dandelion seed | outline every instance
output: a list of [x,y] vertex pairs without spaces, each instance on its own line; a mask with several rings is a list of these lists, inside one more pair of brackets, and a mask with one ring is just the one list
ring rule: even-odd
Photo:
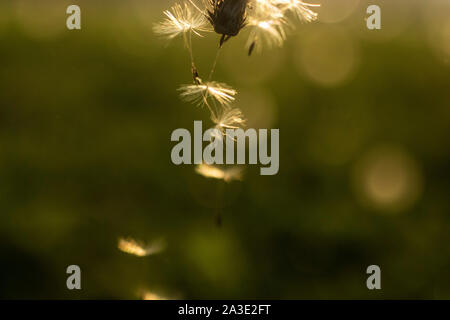
[[226,108],[221,111],[219,117],[213,114],[211,118],[214,123],[216,124],[216,128],[222,131],[229,129],[237,129],[245,125],[246,120],[245,120],[243,115],[240,109],[236,108],[230,109],[231,108]]
[[226,106],[236,99],[234,97],[237,93],[236,91],[225,84],[216,82],[211,82],[201,83],[201,80],[199,84],[189,85],[182,85],[178,90],[181,92],[180,95],[182,99],[188,102],[193,103],[200,105],[207,103],[207,98],[212,98],[222,106]]
[[161,296],[155,293],[148,291],[144,291],[146,292],[142,293],[142,299],[145,300],[168,300],[168,298]]
[[196,11],[189,5],[185,1],[184,7],[179,4],[176,4],[169,10],[164,11],[166,18],[163,22],[156,24],[153,29],[155,33],[165,36],[171,40],[179,35],[191,32],[199,36],[202,36],[200,32],[207,32],[211,30],[207,26],[207,21],[204,15]]
[[254,0],[255,3],[252,5],[253,11],[251,11],[250,16],[254,19],[264,20],[273,19],[284,18],[284,15],[282,10],[271,0]]
[[222,140],[223,138],[228,136],[230,139],[235,140],[235,136],[229,136],[226,131],[226,129],[237,129],[245,126],[246,121],[240,109],[236,108],[224,108],[220,111],[218,116],[212,112],[211,119],[215,124],[214,129],[217,129],[217,131],[212,133],[211,138],[218,139]]
[[248,25],[252,27],[250,33],[249,38],[247,42],[247,46],[249,54],[250,56],[256,46],[260,52],[264,42],[269,48],[277,46],[281,47],[283,44],[286,37],[285,27],[286,21],[281,18],[277,19],[261,20],[255,19],[251,19]]
[[165,243],[161,240],[153,242],[149,245],[145,245],[133,239],[129,238],[125,239],[126,238],[119,238],[118,245],[118,249],[124,252],[141,257],[159,253],[159,252],[163,251],[165,247]]
[[320,7],[320,4],[314,4],[306,3],[300,0],[271,0],[274,4],[279,6],[283,11],[290,11],[294,13],[297,18],[301,21],[307,22],[311,22],[317,20],[318,14],[310,9],[310,7]]
[[253,0],[253,9],[249,14],[249,21],[248,25],[251,29],[247,45],[249,56],[256,48],[261,51],[264,41],[268,47],[281,46],[286,38],[285,28],[290,25],[286,15],[287,12],[292,12],[300,21],[309,22],[317,19],[317,14],[308,7],[316,7],[321,5],[310,4],[299,0]]
[[201,175],[207,178],[212,178],[220,180],[223,180],[228,183],[234,180],[242,180],[243,167],[235,166],[228,168],[221,168],[216,166],[205,164],[199,164],[196,168],[196,172]]

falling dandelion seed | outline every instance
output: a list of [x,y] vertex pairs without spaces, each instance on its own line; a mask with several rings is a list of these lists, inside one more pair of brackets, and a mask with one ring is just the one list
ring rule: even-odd
[[212,120],[218,127],[226,129],[236,129],[244,125],[245,124],[245,120],[241,110],[237,108],[232,108],[234,109],[224,109],[219,117],[214,116],[213,115]]
[[304,22],[311,22],[316,20],[318,16],[317,13],[310,9],[310,7],[320,7],[320,4],[314,4],[306,3],[300,0],[272,0],[273,3],[278,6],[284,12],[288,11],[293,12],[297,19]]
[[142,296],[142,300],[168,300],[168,298],[161,296],[155,293],[149,291],[145,291],[141,296]]
[[191,85],[182,85],[179,89],[181,98],[186,101],[192,103],[199,105],[203,105],[207,103],[208,98],[212,98],[222,106],[226,106],[236,99],[234,97],[237,92],[226,84],[215,82],[207,82],[203,84],[203,83]]
[[269,48],[282,46],[286,37],[285,27],[286,21],[280,18],[280,19],[261,20],[253,19],[250,20],[249,24],[252,28],[251,29],[249,38],[247,42],[247,47],[250,55],[256,47],[259,52],[262,50],[263,43],[265,43]]
[[[245,126],[246,121],[243,114],[241,110],[237,108],[225,108],[221,110],[219,117],[212,113],[211,120],[214,122],[215,126],[214,128],[218,130],[221,136],[217,137],[217,136],[213,134],[213,137],[217,139],[221,139],[226,136],[227,136],[226,129],[237,129]],[[234,137],[230,137],[230,138],[234,140]]]
[[247,45],[248,53],[250,56],[256,47],[260,53],[264,42],[267,47],[281,47],[286,38],[286,33],[285,28],[292,25],[288,20],[285,13],[292,12],[299,21],[309,22],[313,21],[317,18],[317,14],[308,7],[316,7],[321,5],[310,4],[299,0],[254,0],[249,16],[248,26],[251,30]]
[[178,300],[182,299],[182,295],[179,293],[173,293],[167,294],[166,290],[162,289],[160,292],[159,290],[155,291],[144,288],[146,289],[141,289],[137,291],[137,295],[140,299],[145,300]]
[[165,249],[165,244],[162,240],[156,241],[148,245],[145,245],[133,239],[129,238],[119,238],[118,245],[118,249],[126,253],[141,257],[142,257],[159,253]]
[[259,19],[263,20],[272,19],[284,18],[284,16],[283,11],[273,2],[275,1],[267,0],[254,0],[255,3],[250,7],[254,10],[250,11],[249,16],[253,19]]
[[166,18],[163,22],[156,24],[153,29],[155,33],[165,36],[169,39],[173,39],[179,35],[191,32],[199,36],[202,36],[200,32],[206,32],[210,31],[207,25],[207,21],[204,15],[194,10],[189,4],[185,2],[184,7],[179,4],[175,4],[170,10],[163,11]]
[[216,166],[205,164],[199,164],[196,168],[196,172],[204,177],[208,178],[212,178],[220,180],[223,180],[228,183],[234,180],[242,180],[243,167],[236,166],[225,168],[221,168]]

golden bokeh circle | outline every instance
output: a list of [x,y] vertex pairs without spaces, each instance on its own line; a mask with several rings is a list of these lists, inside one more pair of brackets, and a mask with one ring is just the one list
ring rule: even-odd
[[422,173],[418,164],[411,154],[400,147],[396,146],[385,145],[376,147],[369,151],[359,159],[354,168],[352,177],[354,190],[361,203],[366,206],[384,212],[402,212],[411,208],[421,196],[423,187],[423,180]]
[[359,64],[360,56],[360,52],[358,44],[349,32],[345,29],[334,26],[322,26],[317,28],[317,32],[305,34],[299,41],[295,55],[296,66],[300,74],[305,76],[314,83],[327,87],[332,87],[340,85],[351,79]]

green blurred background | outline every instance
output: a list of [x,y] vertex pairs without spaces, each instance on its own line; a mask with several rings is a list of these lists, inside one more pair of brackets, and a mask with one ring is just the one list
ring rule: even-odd
[[[290,32],[284,47],[246,57],[246,31],[226,43],[214,78],[235,87],[239,92],[236,105],[244,111],[250,127],[280,128],[280,173],[275,176],[259,176],[259,166],[248,166],[242,182],[223,183],[197,175],[193,166],[175,166],[170,162],[171,132],[178,127],[192,129],[194,120],[209,121],[207,111],[181,102],[176,93],[178,85],[191,82],[188,56],[180,39],[168,42],[153,35],[152,24],[163,19],[162,11],[170,7],[174,1],[60,1],[2,0],[0,10],[0,297],[39,299],[139,299],[145,291],[164,297],[193,299],[210,298],[335,299],[450,298],[450,147],[450,1],[394,1],[320,0],[319,23],[298,26]],[[164,252],[146,257],[131,256],[117,250],[117,240],[124,235],[147,242],[163,237],[168,245]],[[200,72],[206,73],[213,61],[219,37],[213,33],[194,41],[194,51]],[[382,30],[369,32],[365,23],[367,5],[378,4],[382,10]],[[374,263],[382,267],[382,291],[366,289],[366,267]],[[82,269],[82,291],[69,291],[66,287],[66,268],[73,263]],[[77,3],[82,9],[82,30],[66,30],[66,7]],[[222,228],[215,225],[216,191],[220,183],[226,186]]]

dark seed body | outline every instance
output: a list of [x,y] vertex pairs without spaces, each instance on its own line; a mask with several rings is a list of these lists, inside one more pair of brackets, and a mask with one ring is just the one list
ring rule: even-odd
[[250,46],[248,52],[248,56],[252,56],[251,55],[255,47],[256,43],[257,42],[253,41]]
[[214,29],[216,33],[226,36],[227,39],[232,36],[236,36],[245,25],[246,21],[246,11],[248,0],[209,0],[212,7],[212,11],[208,10],[208,18]]

